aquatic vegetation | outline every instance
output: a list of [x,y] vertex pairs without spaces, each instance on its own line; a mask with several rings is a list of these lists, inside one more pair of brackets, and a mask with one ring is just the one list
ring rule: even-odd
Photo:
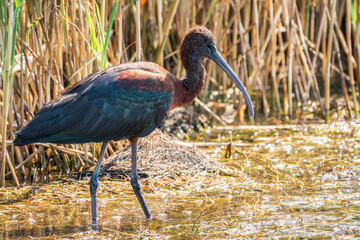
[[[360,121],[333,123],[329,125],[308,125],[262,129],[252,128],[234,130],[232,135],[233,151],[231,158],[224,157],[226,146],[218,147],[202,147],[202,149],[226,166],[230,174],[215,172],[168,177],[165,171],[150,179],[145,176],[141,180],[148,202],[155,219],[149,223],[143,217],[128,180],[119,179],[113,180],[105,175],[99,189],[99,212],[102,220],[99,224],[100,232],[91,232],[90,200],[88,192],[88,179],[76,181],[72,177],[48,184],[40,184],[32,187],[28,186],[19,189],[7,187],[0,190],[0,220],[5,223],[0,226],[0,236],[4,238],[11,237],[31,237],[51,236],[59,238],[137,238],[142,236],[157,239],[180,238],[247,238],[254,239],[262,237],[277,238],[347,238],[360,237],[360,224],[358,220],[360,199],[360,141]],[[228,136],[228,131],[214,129],[208,136],[213,142],[217,142],[219,135]],[[237,146],[239,142],[247,145]],[[144,147],[143,151],[150,150]]]

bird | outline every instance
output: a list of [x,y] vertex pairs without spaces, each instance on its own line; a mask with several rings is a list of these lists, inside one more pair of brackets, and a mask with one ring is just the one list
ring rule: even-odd
[[137,172],[137,145],[139,138],[145,137],[155,130],[161,123],[169,112],[174,109],[191,103],[202,91],[205,81],[205,72],[202,62],[202,58],[207,58],[215,62],[233,81],[243,94],[249,111],[250,117],[254,117],[254,110],[249,94],[240,80],[216,48],[214,35],[206,27],[196,26],[189,29],[185,34],[180,45],[180,56],[183,66],[186,71],[186,77],[181,81],[161,66],[151,62],[140,62],[119,64],[89,75],[66,90],[63,94],[46,104],[25,127],[15,133],[14,146],[20,146],[35,143],[76,144],[92,142],[102,143],[100,154],[94,171],[90,180],[91,211],[92,217],[92,229],[97,230],[97,200],[98,176],[101,164],[109,141],[129,139],[131,144],[131,185],[146,218],[151,220],[152,216],[142,194]]

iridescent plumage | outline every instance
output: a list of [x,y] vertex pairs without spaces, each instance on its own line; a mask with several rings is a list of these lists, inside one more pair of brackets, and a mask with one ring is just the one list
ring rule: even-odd
[[170,110],[187,104],[193,101],[201,91],[204,85],[205,73],[201,60],[206,57],[212,60],[232,79],[242,92],[249,108],[250,116],[254,115],[252,104],[244,86],[223,58],[216,48],[213,34],[204,27],[194,27],[187,32],[181,44],[180,51],[181,60],[186,71],[186,76],[185,80],[179,80],[159,65],[148,62],[129,63],[117,65],[92,74],[75,84],[60,96],[44,106],[26,126],[16,133],[14,145],[22,145],[39,142],[62,143],[72,143],[103,142],[97,165],[90,181],[93,229],[97,229],[96,191],[99,184],[97,178],[107,145],[110,140],[130,139],[132,146],[132,167],[131,184],[146,217],[151,218],[150,212],[142,195],[137,177],[137,142],[139,137],[145,137],[157,128]]

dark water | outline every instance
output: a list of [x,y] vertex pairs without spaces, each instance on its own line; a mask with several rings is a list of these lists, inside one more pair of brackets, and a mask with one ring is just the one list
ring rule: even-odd
[[[154,218],[151,222],[145,220],[131,188],[130,183],[122,180],[117,181],[101,180],[98,199],[100,232],[91,232],[90,201],[87,180],[76,181],[71,179],[35,187],[11,188],[0,188],[0,238],[62,238],[66,239],[113,238],[188,239],[270,238],[275,239],[353,239],[360,238],[360,193],[359,189],[360,165],[360,122],[344,122],[334,124],[299,127],[292,129],[270,129],[233,131],[232,135],[234,143],[249,143],[246,147],[234,147],[232,158],[224,158],[225,147],[203,148],[207,152],[227,166],[230,174],[226,176],[212,173],[202,174],[189,178],[172,179],[165,176],[149,179],[141,179],[144,194]],[[227,141],[229,137],[228,131],[213,131],[200,138],[215,141]]]

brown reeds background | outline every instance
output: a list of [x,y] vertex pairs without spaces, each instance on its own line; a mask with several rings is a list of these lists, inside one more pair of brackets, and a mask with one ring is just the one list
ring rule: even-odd
[[[64,173],[93,165],[100,150],[98,144],[56,146],[52,144],[35,144],[19,148],[12,145],[13,134],[27,123],[42,106],[61,94],[65,88],[91,73],[112,65],[134,61],[139,57],[143,60],[157,62],[179,78],[184,76],[178,50],[183,33],[192,25],[203,25],[212,30],[216,38],[218,48],[248,88],[256,109],[257,116],[273,117],[284,120],[301,120],[304,112],[310,104],[320,116],[328,123],[331,101],[344,102],[344,107],[347,111],[347,117],[358,116],[357,98],[360,86],[360,51],[359,47],[360,25],[358,19],[360,1],[314,0],[289,1],[285,0],[166,0],[140,0],[141,46],[136,54],[136,1],[92,0],[53,1],[37,0],[2,0],[1,5],[0,48],[1,60],[0,77],[1,119],[0,186],[5,186],[5,176],[11,175],[14,183],[19,186],[18,176],[35,179],[39,177],[38,171]],[[207,72],[205,89],[197,101],[202,106],[215,96],[217,102],[224,102],[224,96],[232,96],[226,103],[232,105],[240,122],[244,122],[247,112],[239,92],[234,90],[232,83],[212,62],[204,61]],[[107,150],[109,154],[122,147],[122,142],[113,142]],[[216,116],[223,123],[221,116]]]

